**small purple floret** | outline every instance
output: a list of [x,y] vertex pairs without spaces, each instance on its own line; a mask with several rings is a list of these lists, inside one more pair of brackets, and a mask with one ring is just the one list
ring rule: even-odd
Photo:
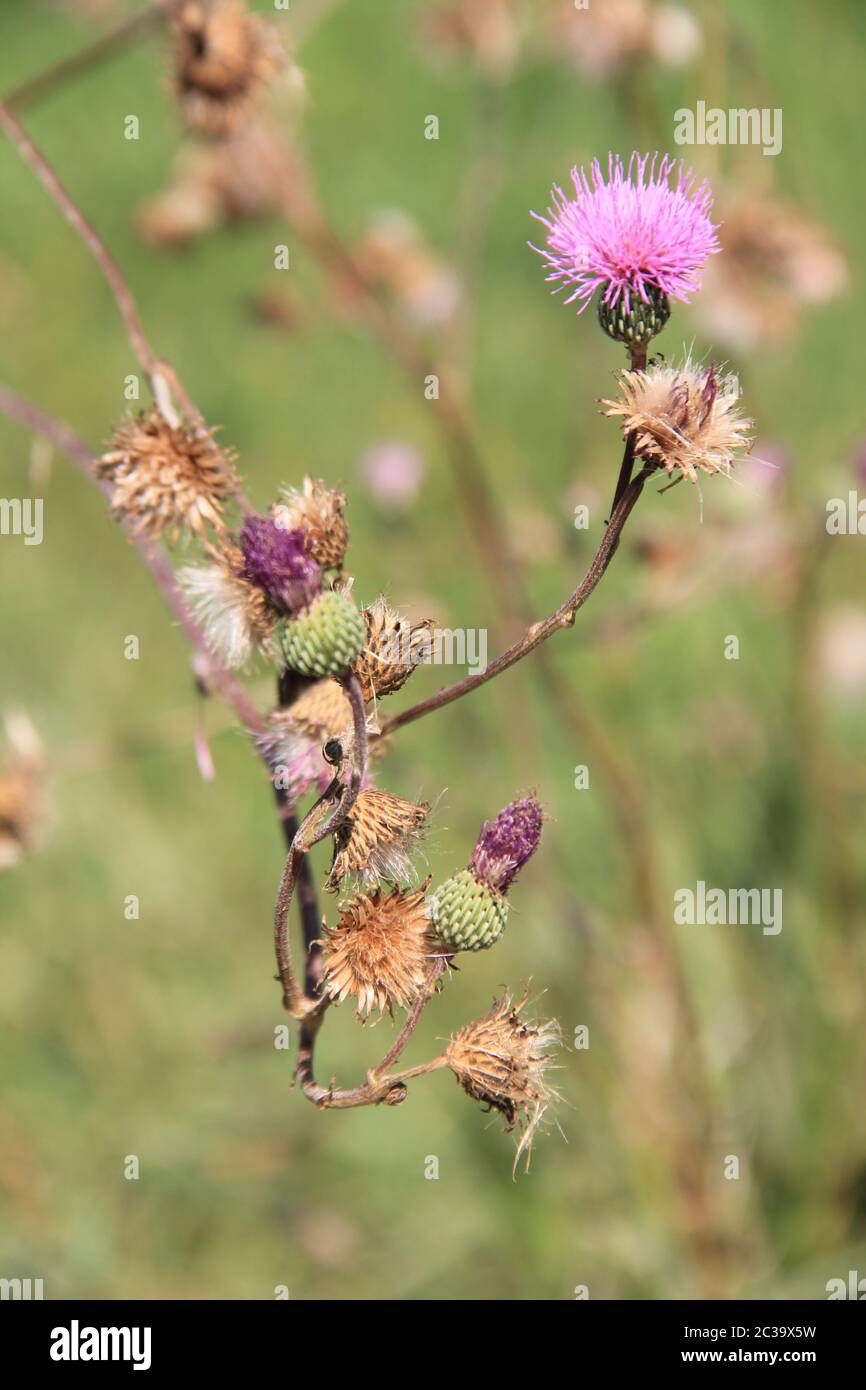
[[549,266],[548,280],[571,290],[566,302],[579,301],[579,313],[600,289],[605,303],[615,305],[622,299],[628,313],[633,298],[646,303],[651,286],[673,299],[687,301],[690,293],[699,287],[700,271],[709,254],[720,250],[715,227],[709,218],[713,195],[707,182],[697,183],[693,174],[669,156],[641,156],[634,152],[625,166],[619,156],[610,155],[606,180],[598,161],[592,163],[588,174],[582,169],[572,169],[573,199],[555,185],[547,217],[532,213],[548,230],[546,248],[536,247]]
[[483,824],[472,856],[470,867],[475,876],[501,893],[505,893],[522,867],[532,855],[539,844],[544,817],[541,805],[532,795],[512,802],[492,820]]
[[253,515],[244,520],[240,537],[246,577],[250,582],[265,591],[276,607],[289,616],[297,614],[312,601],[321,590],[321,568],[307,552],[305,533],[301,528],[287,531],[265,516]]

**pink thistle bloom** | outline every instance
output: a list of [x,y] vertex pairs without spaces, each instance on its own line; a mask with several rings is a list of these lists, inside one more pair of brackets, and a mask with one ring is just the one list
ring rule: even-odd
[[571,170],[576,197],[569,199],[557,185],[552,190],[553,205],[545,217],[532,213],[548,229],[547,250],[533,246],[546,260],[551,271],[546,279],[574,287],[566,302],[580,301],[581,313],[598,289],[604,288],[603,303],[615,306],[622,297],[628,313],[633,293],[649,304],[648,287],[684,302],[699,285],[699,272],[709,254],[720,250],[714,225],[709,217],[713,194],[707,182],[696,184],[693,173],[667,155],[641,156],[634,152],[625,168],[620,157],[610,154],[607,182],[596,159],[590,166],[591,182],[583,168]]

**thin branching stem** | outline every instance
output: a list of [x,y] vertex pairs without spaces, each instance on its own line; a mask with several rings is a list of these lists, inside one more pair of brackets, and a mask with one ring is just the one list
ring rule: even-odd
[[573,625],[577,613],[591,596],[607,569],[616,551],[624,527],[653,469],[646,466],[629,484],[612,515],[600,544],[580,585],[564,602],[547,617],[531,625],[521,637],[490,663],[484,669],[448,686],[383,722],[381,732],[383,736],[459,699],[521,661],[556,632]]

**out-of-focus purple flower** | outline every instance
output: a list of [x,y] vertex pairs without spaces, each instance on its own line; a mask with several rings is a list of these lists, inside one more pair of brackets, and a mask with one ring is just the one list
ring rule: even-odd
[[360,468],[366,484],[375,501],[384,509],[399,510],[407,508],[414,502],[424,477],[425,465],[422,455],[412,445],[399,441],[391,441],[379,444],[370,449],[362,458]]
[[534,852],[539,844],[544,817],[541,805],[532,795],[514,801],[507,806],[492,820],[483,824],[469,865],[476,878],[484,881],[500,893],[505,893],[522,867]]
[[855,476],[860,483],[866,484],[866,441],[858,449],[855,454],[853,461],[853,469]]
[[533,247],[546,259],[550,272],[548,280],[573,289],[565,302],[579,300],[581,313],[597,290],[603,290],[603,302],[614,306],[622,299],[629,312],[633,295],[648,304],[650,287],[683,302],[699,287],[699,273],[708,255],[720,249],[715,228],[709,217],[713,194],[707,182],[697,184],[693,174],[669,156],[639,155],[634,152],[625,167],[620,157],[610,154],[607,181],[597,160],[591,164],[589,178],[583,168],[572,170],[575,198],[568,198],[558,185],[552,189],[553,204],[546,217],[532,213],[548,230],[546,248]]
[[269,517],[255,515],[245,518],[240,537],[246,577],[250,582],[265,591],[275,606],[288,615],[294,615],[309,604],[321,589],[321,568],[308,553],[305,532],[300,528],[287,531]]

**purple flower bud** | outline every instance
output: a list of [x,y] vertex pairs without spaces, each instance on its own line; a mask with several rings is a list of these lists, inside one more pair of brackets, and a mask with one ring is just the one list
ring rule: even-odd
[[253,584],[265,591],[275,606],[288,615],[294,615],[308,605],[321,589],[321,568],[308,553],[303,529],[285,530],[269,517],[254,515],[244,521],[240,537],[246,577]]
[[522,867],[534,852],[539,843],[544,817],[541,806],[533,795],[512,802],[493,820],[483,824],[471,860],[470,867],[475,876],[500,893],[505,893]]

